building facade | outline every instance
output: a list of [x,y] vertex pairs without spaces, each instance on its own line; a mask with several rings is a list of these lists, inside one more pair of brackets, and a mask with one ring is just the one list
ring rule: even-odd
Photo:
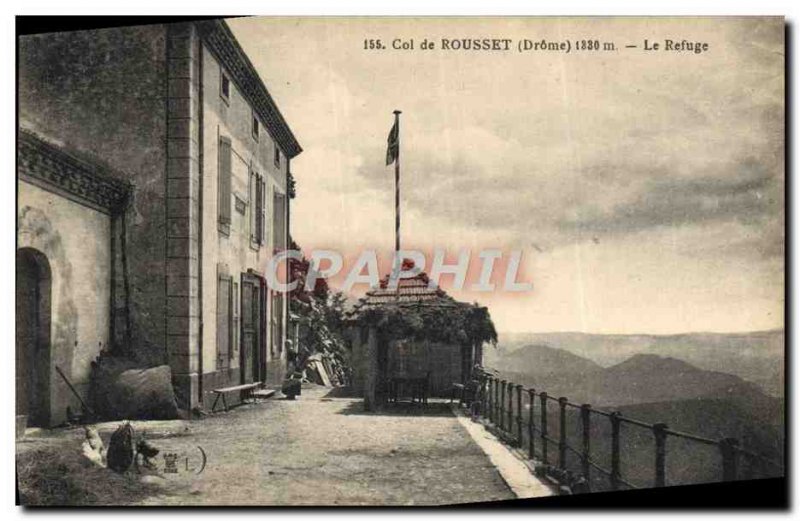
[[[47,406],[28,399],[29,424],[54,425],[63,421],[67,404],[78,409],[78,402],[57,372],[56,364],[80,393],[86,395],[91,362],[103,348],[150,366],[169,363],[179,404],[184,409],[208,406],[213,388],[258,380],[268,385],[278,385],[285,373],[288,303],[265,285],[264,268],[275,251],[287,248],[291,189],[290,162],[302,149],[252,64],[223,20],[23,36],[19,42],[18,273],[17,319],[34,325],[27,330],[49,330],[49,334],[17,339],[17,355],[31,351],[49,354],[35,369],[18,370],[18,395],[47,394]],[[41,160],[42,149],[76,167],[83,175],[74,183],[64,183],[65,174],[45,174],[53,160]],[[119,192],[117,199],[103,204],[91,201],[94,190],[110,190],[109,185]],[[42,238],[42,229],[61,240],[60,251],[52,239]],[[32,291],[31,279],[44,289]],[[49,381],[46,393],[38,382]],[[49,286],[49,305],[43,296]]]

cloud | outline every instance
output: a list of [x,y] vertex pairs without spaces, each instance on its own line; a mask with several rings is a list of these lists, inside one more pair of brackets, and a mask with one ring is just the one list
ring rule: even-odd
[[780,216],[782,203],[780,182],[752,157],[748,157],[723,172],[704,173],[698,176],[687,177],[672,175],[667,172],[656,172],[652,178],[647,179],[631,197],[609,209],[603,209],[589,203],[581,211],[577,218],[566,218],[559,221],[559,226],[566,230],[579,229],[591,232],[627,233],[654,227],[694,225],[715,222],[736,221],[750,225],[763,225],[765,221]]
[[[525,249],[524,271],[533,277],[535,292],[517,299],[480,295],[504,329],[574,329],[610,332],[762,329],[781,326],[784,235],[784,26],[781,18],[626,18],[491,19],[236,19],[231,24],[306,151],[291,162],[299,192],[292,204],[292,235],[305,247],[392,249],[394,241],[394,174],[384,161],[393,108],[401,108],[401,193],[403,246],[418,247]],[[505,37],[558,39],[590,34],[603,41],[640,43],[643,38],[683,38],[709,41],[710,51],[703,54],[626,52],[501,54],[425,52],[364,52],[362,38],[436,38],[454,34],[465,37],[501,34]]]

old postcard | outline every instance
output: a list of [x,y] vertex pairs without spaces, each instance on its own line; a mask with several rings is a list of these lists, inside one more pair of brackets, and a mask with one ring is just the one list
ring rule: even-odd
[[[530,507],[615,491],[619,507],[645,490],[748,481],[760,491],[752,501],[780,496],[786,477],[784,329],[785,185],[785,22],[779,17],[245,17],[110,24],[78,19],[56,30],[22,22],[18,42],[16,313],[16,471],[19,502],[26,506],[166,506],[449,505],[523,501]],[[731,493],[708,504],[735,506],[745,497]]]

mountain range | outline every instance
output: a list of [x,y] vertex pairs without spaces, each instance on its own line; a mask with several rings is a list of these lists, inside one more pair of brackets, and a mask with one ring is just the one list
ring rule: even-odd
[[[713,439],[735,437],[748,449],[778,462],[783,458],[785,401],[769,395],[759,386],[736,375],[703,369],[673,357],[642,353],[638,353],[607,367],[569,351],[540,344],[529,344],[510,351],[501,351],[501,356],[484,365],[495,370],[502,378],[558,397],[565,396],[574,404],[590,403],[594,408],[610,411],[619,411],[623,416],[649,423],[665,423],[673,429]],[[671,473],[673,483],[692,483],[718,480],[720,473],[718,453],[693,444],[674,440],[670,456],[675,465]],[[631,464],[627,473],[645,486],[651,473],[652,435],[647,429],[628,429],[625,452]],[[607,455],[608,423],[600,421],[597,427],[593,426],[592,443],[601,454]],[[570,437],[579,432],[577,411],[567,408]],[[780,470],[765,467],[756,473],[750,468],[744,476],[755,477],[780,474]],[[558,408],[551,405],[549,413],[551,423],[558,422]]]
[[[699,369],[733,375],[758,385],[767,393],[776,397],[782,397],[784,389],[784,361],[785,341],[783,329],[745,333],[691,333],[672,335],[609,335],[568,332],[546,333],[501,333],[498,349],[485,349],[485,365],[510,368],[512,363],[526,363],[512,354],[524,346],[541,346],[559,349],[578,356],[601,367],[611,367],[639,354],[653,354],[686,362]],[[555,372],[564,371],[566,359],[552,363]],[[535,368],[534,360],[520,372],[529,372]],[[577,366],[587,369],[591,367],[584,364]]]
[[760,387],[737,376],[721,372],[704,370],[678,359],[649,354],[637,354],[622,362],[605,368],[594,362],[563,350],[541,345],[528,345],[513,352],[494,366],[508,379],[559,396],[567,396],[571,401],[602,406],[619,406],[635,404],[707,398],[744,400],[757,407],[765,406],[777,400],[762,391]]

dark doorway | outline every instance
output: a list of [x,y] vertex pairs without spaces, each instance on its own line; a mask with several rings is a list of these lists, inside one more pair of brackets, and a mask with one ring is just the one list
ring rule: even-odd
[[261,318],[262,300],[262,290],[260,277],[250,274],[242,274],[241,285],[241,340],[240,357],[241,383],[249,383],[260,380],[260,348],[263,336],[263,326]]
[[16,415],[27,415],[27,426],[48,426],[50,418],[50,366],[51,362],[50,337],[51,307],[51,272],[49,262],[44,254],[32,248],[21,248],[16,253]]

